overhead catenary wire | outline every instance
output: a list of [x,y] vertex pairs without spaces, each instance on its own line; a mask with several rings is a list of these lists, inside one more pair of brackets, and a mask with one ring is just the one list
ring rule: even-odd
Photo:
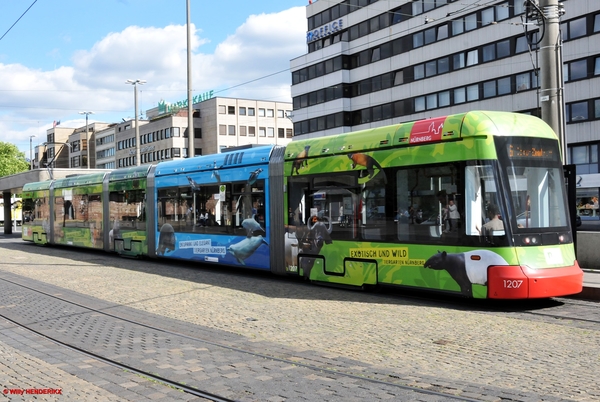
[[37,1],[38,0],[34,0],[33,2],[25,11],[9,28],[0,38],[1,41],[10,31],[20,20],[33,6]]

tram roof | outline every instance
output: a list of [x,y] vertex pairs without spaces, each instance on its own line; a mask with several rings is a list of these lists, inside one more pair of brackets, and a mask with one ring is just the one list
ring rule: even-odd
[[414,146],[445,142],[469,137],[484,136],[519,136],[558,139],[547,123],[534,116],[510,112],[488,111],[473,111],[463,113],[387,126],[313,139],[293,141],[286,146],[285,160],[292,160],[298,157],[302,152],[306,152],[302,157],[313,157],[371,151],[401,146]]
[[143,178],[147,177],[150,169],[152,165],[143,165],[139,166],[124,168],[114,170],[109,173],[109,180],[110,182],[122,180],[135,179]]
[[262,164],[269,161],[274,145],[266,145],[257,147],[241,148],[221,153],[163,162],[159,163],[156,168],[155,173],[156,177],[173,174],[215,170],[216,169],[224,169],[232,167]]
[[104,172],[100,173],[94,173],[69,177],[54,180],[53,188],[63,188],[79,186],[85,185],[98,184],[102,183],[104,178],[107,173]]

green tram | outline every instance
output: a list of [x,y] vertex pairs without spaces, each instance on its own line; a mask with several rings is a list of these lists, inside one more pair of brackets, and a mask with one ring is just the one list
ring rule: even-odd
[[583,273],[576,262],[558,140],[552,130],[538,118],[515,113],[476,111],[326,137],[296,141],[285,146],[242,147],[218,154],[114,171],[98,178],[91,175],[25,185],[23,192],[25,214],[35,216],[23,227],[23,239],[34,242],[103,249],[125,255],[195,261],[199,263],[260,269],[330,285],[357,288],[380,285],[427,290],[475,298],[518,299],[563,296],[582,292]]

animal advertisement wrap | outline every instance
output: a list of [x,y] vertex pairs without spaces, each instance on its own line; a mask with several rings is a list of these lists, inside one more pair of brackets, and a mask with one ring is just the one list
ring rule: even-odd
[[245,236],[197,235],[190,233],[176,233],[170,224],[163,224],[157,235],[158,240],[156,254],[160,256],[179,259],[218,263],[262,269],[269,269],[269,245],[264,234],[255,234],[261,231],[250,223],[246,221],[247,230],[250,235]]
[[[384,283],[457,293],[465,297],[482,298],[488,297],[488,267],[494,266],[518,265],[514,250],[500,248],[495,251],[481,249],[462,251],[458,250],[446,251],[435,250],[433,246],[417,245],[394,245],[378,243],[365,243],[341,241],[335,243],[328,235],[325,227],[316,229],[325,229],[321,234],[311,232],[311,228],[300,228],[289,228],[286,237],[286,271],[292,273],[296,273],[311,280],[359,287],[368,284]],[[349,250],[349,257],[343,257],[343,250]]]

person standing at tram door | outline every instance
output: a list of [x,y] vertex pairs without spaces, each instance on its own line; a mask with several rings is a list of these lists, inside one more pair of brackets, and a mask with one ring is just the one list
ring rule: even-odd
[[460,215],[454,202],[454,200],[450,200],[448,206],[448,216],[450,224],[450,231],[453,232],[457,232],[458,230],[458,223],[460,219]]
[[339,216],[338,220],[340,225],[340,227],[344,227],[345,223],[344,214],[344,208],[343,204],[340,204],[339,211]]

